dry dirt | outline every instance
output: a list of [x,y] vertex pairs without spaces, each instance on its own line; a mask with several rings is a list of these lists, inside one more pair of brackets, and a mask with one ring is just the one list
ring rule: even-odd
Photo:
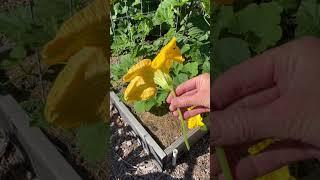
[[172,115],[168,113],[164,115],[158,116],[153,114],[149,112],[145,112],[143,113],[139,113],[137,114],[139,118],[143,123],[143,125],[147,127],[156,138],[161,143],[163,147],[167,147],[172,144],[175,140],[179,138],[182,134],[180,131],[180,125],[178,119],[176,118]]
[[192,146],[190,152],[182,156],[177,162],[177,166],[161,171],[158,167],[156,161],[152,155],[145,152],[142,146],[139,138],[131,128],[121,118],[115,108],[111,113],[111,127],[112,133],[111,140],[112,148],[111,153],[112,159],[111,163],[112,179],[184,179],[199,179],[203,180],[210,179],[210,164],[209,159],[210,153],[208,140],[210,135],[205,136]]

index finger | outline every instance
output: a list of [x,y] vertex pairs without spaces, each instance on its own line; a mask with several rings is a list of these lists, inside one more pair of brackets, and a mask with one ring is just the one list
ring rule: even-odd
[[259,90],[268,88],[274,86],[274,78],[273,78],[275,62],[274,50],[265,53],[248,60],[243,63],[232,68],[217,78],[213,84],[212,97],[212,103],[214,108],[218,109],[222,109],[231,104],[235,101]]
[[177,96],[181,96],[183,94],[189,91],[196,89],[197,82],[198,78],[198,76],[193,78],[189,80],[188,80],[181,84],[176,88],[176,92]]

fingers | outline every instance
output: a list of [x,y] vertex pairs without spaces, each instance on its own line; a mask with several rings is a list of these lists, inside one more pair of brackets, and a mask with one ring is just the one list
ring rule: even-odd
[[211,136],[211,142],[216,145],[228,145],[250,141],[252,141],[264,138],[270,137],[287,138],[284,131],[288,123],[286,123],[291,111],[283,107],[288,107],[290,102],[285,99],[286,98],[281,98],[272,103],[256,109],[242,108],[228,109],[221,111],[216,111],[212,113],[210,127],[212,133]]
[[[187,110],[186,108],[181,109],[181,110],[184,120],[188,120],[190,118],[199,114],[206,113],[206,112],[210,112],[210,109],[205,107],[195,107],[195,108],[191,110]],[[173,112],[173,116],[178,117],[179,115],[177,110]]]
[[[190,91],[183,93],[185,94],[179,95],[182,96],[191,96],[197,93],[197,89],[195,89]],[[174,99],[174,96],[172,92],[171,92],[167,98],[167,103],[171,103],[172,99]]]
[[177,95],[177,96],[181,96],[183,93],[196,89],[197,81],[199,77],[198,75],[197,77],[195,77],[181,84],[177,87],[175,91]]
[[259,154],[255,156],[250,156],[239,161],[240,162],[236,165],[235,170],[236,179],[243,180],[252,179],[266,174],[272,171],[280,168],[293,162],[301,161],[302,160],[314,158],[312,153],[307,153],[311,151],[316,151],[312,149],[305,150],[307,149],[293,148],[286,148],[288,149],[283,149],[268,151]]
[[280,94],[279,90],[277,87],[273,87],[257,93],[253,95],[248,96],[244,98],[243,98],[229,106],[228,108],[254,108],[259,107],[264,105],[269,104],[279,98]]
[[231,104],[235,101],[245,96],[249,95],[258,91],[262,89],[271,88],[274,84],[274,80],[273,76],[275,64],[274,59],[269,52],[263,54],[248,60],[241,64],[232,68],[216,79],[217,80],[213,83],[212,98],[212,102],[215,109],[222,109]]
[[188,96],[182,96],[175,98],[171,100],[171,103],[169,107],[170,111],[174,111],[178,108],[182,108],[186,107],[186,108],[194,106],[201,106],[201,100],[204,98],[200,97],[200,94],[194,94],[196,95]]
[[184,119],[188,119],[189,118],[197,115],[200,114],[208,112],[210,112],[210,109],[209,108],[201,107],[197,107],[193,109],[188,111],[185,111],[183,114]]

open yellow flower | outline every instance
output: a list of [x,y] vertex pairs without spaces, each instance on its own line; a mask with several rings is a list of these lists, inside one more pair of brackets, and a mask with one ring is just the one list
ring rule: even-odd
[[46,44],[42,52],[43,61],[49,65],[65,63],[66,65],[57,77],[47,97],[44,113],[46,120],[60,127],[67,128],[74,128],[81,125],[102,120],[106,122],[109,120],[109,109],[105,105],[109,103],[108,87],[108,59],[109,55],[107,50],[109,34],[108,29],[109,8],[106,0],[95,0],[82,10],[78,12],[62,24],[55,38]]
[[[205,125],[202,120],[204,119],[202,117],[199,113],[198,115],[191,117],[187,120],[188,128],[191,129],[199,127],[201,127],[205,126]],[[191,110],[195,107],[191,107],[186,110]]]
[[42,52],[43,61],[47,64],[50,65],[67,62],[69,58],[86,46],[103,47],[106,54],[108,53],[107,49],[107,45],[109,33],[109,13],[108,15],[109,9],[108,2],[105,0],[96,0],[64,22],[58,32],[57,31],[56,37],[45,45]]
[[107,66],[102,48],[92,47],[86,47],[81,50],[70,58],[69,62],[59,74],[56,79],[48,95],[45,107],[45,111],[44,113],[46,120],[60,127],[71,128],[77,127],[84,123],[89,123],[98,121],[103,119],[100,107],[104,100],[109,102],[106,97],[107,93],[108,84],[106,76],[107,74]]
[[167,45],[163,47],[153,61],[149,59],[145,59],[139,62],[135,65],[131,67],[127,73],[123,78],[123,82],[130,82],[124,93],[124,99],[129,102],[131,101],[146,100],[156,95],[157,91],[157,87],[154,81],[155,71],[159,70],[165,73],[168,73],[174,61],[181,63],[184,61],[179,48],[176,44],[176,39],[174,36]]

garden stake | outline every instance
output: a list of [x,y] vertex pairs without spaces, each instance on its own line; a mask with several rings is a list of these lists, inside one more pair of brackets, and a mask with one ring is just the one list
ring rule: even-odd
[[174,149],[172,153],[173,154],[172,161],[172,166],[175,167],[176,166],[176,162],[178,153],[178,150],[176,149]]

